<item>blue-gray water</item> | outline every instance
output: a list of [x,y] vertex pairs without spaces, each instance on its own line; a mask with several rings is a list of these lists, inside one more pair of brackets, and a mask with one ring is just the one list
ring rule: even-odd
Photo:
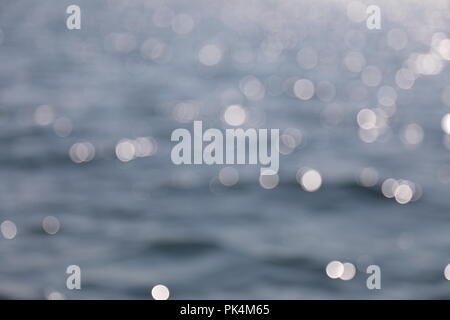
[[[11,220],[18,228],[14,239],[0,238],[0,298],[44,298],[51,292],[61,292],[67,299],[150,298],[150,289],[158,283],[168,286],[172,298],[300,299],[319,298],[450,298],[450,283],[444,278],[444,269],[450,261],[449,151],[445,148],[441,119],[450,109],[450,74],[445,56],[446,42],[436,48],[436,43],[450,31],[450,5],[443,1],[370,1],[381,8],[382,30],[369,30],[352,10],[345,1],[75,1],[81,8],[81,30],[66,29],[66,8],[73,1],[5,1],[0,4],[0,221]],[[259,185],[259,166],[235,165],[239,173],[238,184],[225,188],[217,178],[223,166],[175,166],[170,159],[171,132],[178,127],[192,129],[192,120],[203,120],[205,127],[229,128],[221,119],[225,106],[240,104],[255,114],[244,127],[296,129],[302,133],[301,145],[280,157],[279,186],[268,191]],[[359,137],[357,114],[363,108],[390,111],[379,138],[369,144]],[[150,136],[157,149],[152,156],[121,162],[114,151],[119,140]],[[421,198],[403,205],[382,195],[381,184],[388,178],[409,180],[421,189]],[[375,66],[381,72],[382,80],[374,86],[358,72],[350,72],[343,60],[353,50],[364,56],[364,66]],[[330,279],[324,269],[331,260],[354,263],[359,271],[350,281]],[[320,172],[324,183],[316,192],[305,192],[296,180],[297,170],[307,166]],[[70,158],[69,149],[78,142],[90,142],[96,151],[90,162],[76,163]],[[382,271],[382,290],[367,290],[365,268],[370,264],[379,265]],[[301,78],[312,80],[317,90],[311,99],[298,99],[291,88]],[[66,267],[73,264],[81,266],[82,290],[66,290]],[[413,123],[423,129],[423,141],[410,146],[403,137],[406,125]],[[398,88],[397,71],[413,68],[417,78],[410,89]],[[370,168],[379,174],[375,186],[363,187],[357,178],[363,168]],[[394,107],[380,106],[380,87],[389,86],[397,95]],[[42,222],[46,216],[55,216],[62,226],[54,236],[43,231]],[[203,65],[198,52],[209,44],[221,54],[210,58],[218,64]],[[194,105],[180,124],[177,104],[185,102]],[[303,67],[296,54],[304,47],[314,53]],[[327,80],[335,94],[319,94],[319,82]],[[245,88],[245,79],[256,79],[258,95]],[[56,122],[73,128],[58,136]],[[421,64],[414,56],[427,55]]]

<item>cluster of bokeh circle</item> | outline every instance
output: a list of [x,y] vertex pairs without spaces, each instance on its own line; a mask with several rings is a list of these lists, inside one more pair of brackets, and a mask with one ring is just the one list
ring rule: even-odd
[[[397,111],[398,90],[412,90],[418,78],[440,74],[450,60],[450,40],[444,32],[435,32],[429,40],[427,52],[412,52],[394,74],[395,86],[383,84],[384,74],[379,66],[368,64],[368,58],[360,50],[365,41],[362,31],[351,30],[346,37],[353,42],[352,49],[345,53],[340,63],[348,72],[358,75],[358,85],[349,91],[350,99],[363,100],[370,90],[376,90],[377,107],[361,107],[354,120],[359,138],[363,143],[371,144],[384,139],[391,133],[390,125]],[[334,126],[342,121],[342,111],[339,105],[333,103],[337,95],[337,86],[330,80],[315,81],[306,77],[292,77],[288,79],[273,76],[265,80],[253,75],[245,75],[237,84],[239,95],[250,101],[261,101],[267,95],[288,94],[303,102],[316,98],[327,105],[320,114],[325,126]],[[380,186],[379,191],[384,197],[392,199],[398,204],[403,205],[419,200],[423,194],[422,185],[404,178],[392,177],[382,178],[378,170],[372,166],[361,169],[356,179],[361,186],[369,188]],[[128,53],[137,48],[145,59],[159,63],[168,60],[169,44],[159,39],[149,38],[139,46],[132,33],[112,33],[105,38],[105,49],[114,52]],[[126,137],[115,142],[114,153],[118,161],[125,163],[140,158],[151,157],[159,152],[157,139],[152,136]],[[223,95],[223,101],[234,101],[223,106],[221,121],[231,127],[264,123],[265,113],[231,99],[235,92],[226,91]],[[175,13],[167,4],[154,9],[152,21],[155,26],[170,30],[181,36],[190,34],[196,27],[196,18],[188,13]],[[71,135],[74,125],[71,119],[63,115],[59,115],[51,105],[39,105],[34,109],[33,119],[35,126],[50,128],[57,137],[65,138]],[[213,68],[221,63],[229,52],[219,43],[212,41],[201,46],[197,53],[197,63],[207,68]],[[305,192],[317,192],[323,184],[323,175],[317,167],[300,167],[295,174],[297,183]],[[295,64],[303,70],[311,71],[320,67],[321,61],[336,58],[325,56],[311,45],[298,49]],[[93,142],[84,140],[71,144],[67,149],[68,159],[77,165],[92,161],[96,158],[96,147]],[[306,143],[305,131],[292,127],[282,130],[280,138],[280,153],[287,156]],[[176,102],[171,109],[171,117],[179,123],[189,123],[196,119],[202,111],[198,102],[189,100]],[[406,148],[417,148],[424,141],[425,130],[419,123],[411,122],[403,126],[398,136]],[[287,31],[281,39],[270,39],[262,45],[260,54],[268,61],[278,59],[281,51],[286,48],[294,47]],[[325,274],[332,279],[350,280],[357,274],[353,263],[333,260],[325,266]],[[386,33],[386,45],[395,52],[401,51],[413,40],[405,29],[396,26]],[[345,8],[347,19],[363,28],[366,17],[366,5],[359,1],[347,1]],[[234,63],[240,66],[255,63],[258,54],[245,46],[228,54]],[[222,186],[231,187],[239,183],[239,171],[230,165],[219,169],[217,179]],[[0,231],[4,239],[12,240],[21,232],[13,220],[4,220],[0,225]],[[442,146],[450,151],[450,113],[444,113],[439,124],[443,134]],[[56,235],[60,229],[60,220],[54,216],[46,216],[42,221],[42,228],[48,235]],[[258,182],[261,187],[268,190],[276,188],[280,182],[279,175],[259,175]],[[169,288],[161,283],[150,288],[151,297],[158,300],[168,299],[170,295]],[[401,22],[407,18],[398,7],[386,13],[392,21]],[[442,104],[450,107],[450,84],[442,90],[441,98]],[[226,25],[233,24],[233,18],[226,15],[222,17]],[[443,274],[450,281],[450,265],[446,265]],[[57,293],[50,293],[49,298],[60,297]]]

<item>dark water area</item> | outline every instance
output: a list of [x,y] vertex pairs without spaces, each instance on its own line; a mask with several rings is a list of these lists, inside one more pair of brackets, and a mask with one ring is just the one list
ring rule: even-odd
[[[172,299],[433,299],[450,297],[450,286],[443,273],[450,260],[450,152],[450,124],[442,120],[450,110],[450,40],[450,5],[444,1],[374,1],[369,2],[322,1],[80,1],[82,30],[66,29],[66,9],[72,1],[17,1],[0,3],[0,221],[13,221],[18,233],[7,239],[12,226],[6,225],[0,238],[0,297],[42,299],[57,291],[69,299],[149,299],[152,286],[162,283],[169,288]],[[261,186],[258,165],[231,165],[230,171],[220,171],[228,165],[174,165],[171,160],[171,132],[179,127],[191,130],[193,120],[202,120],[205,128],[231,128],[226,111],[230,105],[239,105],[246,110],[243,128],[278,128],[282,134],[279,181],[274,189]],[[352,280],[329,279],[324,269],[332,260],[352,263],[358,268]],[[381,6],[382,30],[369,30],[359,11],[371,3]],[[321,187],[310,193],[297,180],[306,167],[320,172]],[[67,290],[65,272],[68,265],[81,266],[82,290]],[[366,267],[374,263],[382,269],[382,290],[368,290]],[[120,141],[144,137],[145,154],[126,161],[130,145]],[[44,217],[55,217],[61,226],[56,234],[45,233]],[[390,197],[382,187],[387,179],[394,179],[399,186]],[[238,177],[231,187],[223,183],[226,172]],[[314,89],[302,86],[302,78],[313,83]]]

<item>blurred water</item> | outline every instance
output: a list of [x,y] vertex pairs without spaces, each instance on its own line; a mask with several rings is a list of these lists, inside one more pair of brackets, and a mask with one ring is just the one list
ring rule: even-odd
[[[342,1],[78,1],[82,11],[82,30],[70,31],[65,27],[66,8],[72,1],[17,1],[0,3],[0,219],[14,221],[19,232],[13,240],[0,239],[0,296],[4,298],[42,298],[56,290],[73,299],[135,298],[148,299],[150,287],[161,282],[170,288],[172,298],[300,299],[321,298],[449,298],[450,288],[442,273],[449,261],[449,153],[442,141],[441,118],[449,111],[450,97],[444,95],[450,83],[447,61],[435,53],[418,67],[414,54],[433,53],[433,40],[449,32],[450,6],[447,1],[370,1],[382,8],[382,30],[368,30],[358,15],[360,6]],[[225,106],[239,102],[254,113],[246,127],[299,129],[303,137],[301,145],[280,158],[280,184],[272,190],[262,189],[258,182],[259,166],[234,166],[239,172],[239,182],[233,187],[222,186],[217,177],[222,166],[174,166],[170,159],[170,132],[179,127],[192,128],[192,119],[202,119],[206,127],[227,128],[220,118]],[[381,86],[391,86],[397,94],[396,106],[378,139],[371,144],[361,140],[356,116],[361,109],[378,107]],[[158,147],[154,155],[123,163],[117,159],[114,148],[121,139],[152,136]],[[424,191],[419,200],[402,205],[382,195],[381,182],[388,178],[411,180]],[[373,76],[349,71],[344,61],[349,52],[361,52],[367,66],[376,66],[381,72],[381,83],[370,86]],[[357,264],[360,270],[351,281],[333,280],[325,275],[325,265],[333,259]],[[296,180],[297,170],[306,166],[320,171],[324,185],[316,192],[304,192]],[[74,163],[68,155],[72,144],[88,140],[95,148],[95,158],[91,162]],[[82,291],[69,291],[65,287],[67,265],[78,264],[82,271]],[[424,131],[423,143],[409,147],[401,138],[406,124],[417,123]],[[382,290],[367,290],[365,268],[367,264],[378,264],[382,270]],[[299,100],[291,88],[299,78],[310,79],[316,86],[316,93],[311,99]],[[400,68],[421,69],[411,89],[399,88],[396,74]],[[380,178],[373,188],[359,185],[356,178],[365,167],[375,168]],[[47,235],[41,228],[45,216],[57,216],[62,226],[56,235]],[[55,134],[54,120],[64,118],[74,128],[64,139]],[[179,102],[191,102],[186,123],[180,123],[176,107]],[[256,77],[261,85],[256,95],[245,90],[245,78]],[[220,52],[206,51],[206,62],[218,59],[218,64],[204,66],[198,52],[207,44]],[[319,94],[320,81],[329,81],[337,94]],[[50,105],[55,119],[44,108],[39,119],[39,105]],[[298,51],[306,47],[311,55],[297,59]],[[393,107],[382,106],[379,110],[389,113]],[[49,125],[41,125],[50,116]]]

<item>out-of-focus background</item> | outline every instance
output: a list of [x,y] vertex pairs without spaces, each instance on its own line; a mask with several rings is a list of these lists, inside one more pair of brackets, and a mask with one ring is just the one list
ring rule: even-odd
[[[450,261],[450,134],[450,39],[450,1],[247,1],[127,0],[27,1],[2,1],[0,11],[0,298],[149,299],[152,286],[162,283],[170,289],[171,298],[280,299],[339,298],[450,298],[450,285],[443,270]],[[170,133],[177,128],[192,128],[192,120],[203,120],[204,127],[280,128],[280,170],[277,177],[259,179],[259,166],[175,166],[170,159]],[[372,263],[381,266],[382,290],[367,290],[365,268]],[[81,266],[82,290],[66,290],[66,267],[73,264]],[[81,30],[66,29],[66,8],[73,3],[81,7]],[[366,6],[375,4],[381,8],[381,30],[366,28]],[[344,277],[350,280],[330,279],[325,268],[333,260],[350,263]]]

